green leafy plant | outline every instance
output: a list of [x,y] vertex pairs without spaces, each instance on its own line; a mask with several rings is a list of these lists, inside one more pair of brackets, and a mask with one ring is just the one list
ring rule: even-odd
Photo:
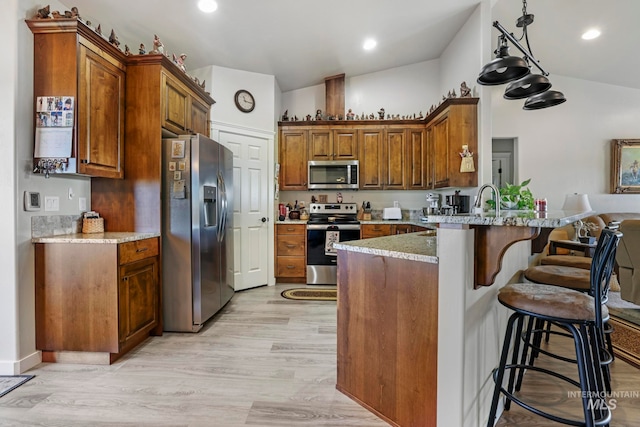
[[[527,179],[518,185],[514,184],[505,183],[505,185],[499,189],[501,205],[509,209],[528,210],[534,210],[534,199],[533,195],[527,186],[530,183],[531,179]],[[495,209],[495,200],[488,200],[486,203],[493,209]]]

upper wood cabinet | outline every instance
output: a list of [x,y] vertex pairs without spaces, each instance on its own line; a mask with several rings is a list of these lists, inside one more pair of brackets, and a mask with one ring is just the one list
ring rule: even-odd
[[122,178],[124,174],[125,85],[126,67],[124,54],[77,19],[26,20],[34,36],[34,97],[45,96],[72,96],[75,100],[75,116],[73,120],[73,138],[68,173],[75,173],[98,177],[115,178]]
[[308,132],[309,155],[308,159],[312,161],[351,160],[358,159],[358,138],[357,129],[351,128],[340,128],[336,129],[322,128],[320,129],[309,129]]
[[161,141],[163,137],[194,132],[208,134],[208,122],[210,107],[215,101],[163,54],[153,55],[134,55],[127,57],[126,99],[125,154],[125,179],[116,183],[97,178],[92,181],[91,207],[105,217],[105,226],[108,231],[128,231],[157,232],[161,230],[161,162],[162,158]]
[[162,71],[162,81],[161,85],[163,93],[161,98],[162,104],[162,127],[176,134],[194,134],[199,133],[209,136],[209,106],[199,101],[191,93],[190,89],[167,73]]
[[296,129],[281,129],[279,136],[279,161],[280,165],[279,178],[279,186],[281,190],[307,190],[307,164],[308,134],[307,130],[298,128]]
[[280,173],[279,180],[281,190],[307,190],[307,160],[338,160],[357,159],[359,163],[360,190],[419,190],[450,187],[477,187],[477,172],[460,172],[461,159],[460,154],[465,144],[474,155],[474,163],[477,163],[477,108],[478,98],[453,98],[445,101],[423,120],[378,120],[299,122],[279,122]]
[[383,143],[385,132],[383,128],[372,128],[359,129],[359,165],[360,169],[359,174],[359,185],[360,189],[379,190],[383,190],[384,178]]

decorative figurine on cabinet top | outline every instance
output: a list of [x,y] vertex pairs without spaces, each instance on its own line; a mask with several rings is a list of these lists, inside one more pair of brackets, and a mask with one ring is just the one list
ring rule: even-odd
[[101,29],[101,25],[99,23],[98,25],[95,29],[95,31],[98,35],[102,35]]
[[289,119],[288,114],[288,110],[285,110],[285,111],[282,116],[281,121],[288,121]]
[[73,17],[81,20],[81,18],[79,14],[78,8],[74,6],[74,7],[71,8],[71,17]]
[[460,89],[460,97],[471,97],[471,90],[467,85],[465,81],[464,80],[461,84]]
[[384,120],[385,116],[385,110],[386,109],[382,108],[378,111],[378,117],[380,120]]
[[355,115],[352,110],[353,109],[348,109],[348,111],[346,115],[346,120],[354,120]]
[[322,120],[322,111],[321,109],[317,109],[315,117],[315,120]]
[[125,44],[125,48],[124,53],[125,56],[130,56],[131,54],[130,48],[129,48],[127,44]]
[[117,36],[116,35],[114,30],[112,28],[112,30],[109,37],[109,42],[116,47],[119,47],[120,43]]
[[149,53],[154,54],[164,54],[164,46],[163,44],[157,35],[154,35],[153,45],[154,47],[152,51]]
[[146,54],[146,52],[145,45],[142,43],[140,43],[139,50],[138,54],[142,55]]
[[37,13],[35,17],[37,19],[48,19],[50,14],[50,5],[48,5],[45,7],[37,10]]

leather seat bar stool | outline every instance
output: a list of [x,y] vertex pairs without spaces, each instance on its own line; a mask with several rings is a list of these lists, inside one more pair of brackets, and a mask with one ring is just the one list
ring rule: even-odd
[[[589,427],[607,425],[611,419],[611,413],[605,400],[606,394],[604,374],[601,359],[603,341],[601,324],[608,314],[608,309],[602,302],[603,296],[607,294],[615,253],[622,233],[603,229],[594,256],[590,275],[591,292],[587,293],[571,289],[551,285],[530,283],[519,283],[506,285],[499,291],[498,299],[501,304],[514,311],[508,322],[499,364],[493,372],[495,386],[487,427],[494,426],[498,405],[501,395],[506,395],[505,410],[509,410],[511,401],[538,415],[563,424]],[[567,331],[574,341],[575,357],[578,374],[578,381],[548,369],[534,366],[521,357],[520,344],[526,318],[555,324]],[[539,371],[579,388],[581,392],[583,420],[569,419],[555,415],[535,407],[525,401],[522,397],[515,394],[515,378],[517,371]],[[513,343],[511,362],[507,364],[510,349]],[[505,387],[504,381],[507,371],[510,375]],[[522,351],[526,353],[528,344],[526,341]]]

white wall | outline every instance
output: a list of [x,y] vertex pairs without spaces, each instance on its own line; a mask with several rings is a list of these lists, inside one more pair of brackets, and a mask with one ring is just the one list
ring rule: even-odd
[[[90,182],[88,178],[53,177],[48,179],[31,173],[32,165],[34,125],[33,112],[33,37],[23,19],[33,17],[37,8],[43,6],[42,2],[9,0],[4,4],[0,27],[6,61],[0,72],[0,85],[4,100],[0,108],[1,162],[5,163],[1,169],[4,176],[0,185],[0,191],[6,202],[5,207],[0,213],[0,223],[4,228],[0,267],[3,272],[4,281],[0,289],[0,374],[13,374],[25,371],[40,361],[40,355],[35,349],[34,251],[31,242],[31,217],[35,215],[66,215],[79,214],[78,197],[86,197],[89,207],[90,199]],[[60,212],[23,212],[23,194],[25,190],[40,192],[43,201],[45,196],[58,196],[60,200]],[[63,10],[68,9],[57,1],[51,1],[51,10]],[[70,186],[74,193],[74,200],[68,200],[67,193]]]
[[536,197],[547,197],[549,209],[559,209],[564,201],[565,195],[574,192],[587,193],[593,209],[598,212],[640,212],[640,195],[609,194],[610,164],[610,143],[611,139],[630,138],[640,138],[640,90],[609,85],[551,74],[550,78],[554,89],[563,92],[568,101],[557,106],[541,110],[529,111],[522,110],[523,101],[510,101],[503,99],[504,86],[493,87],[493,136],[497,138],[506,137],[517,137],[519,155],[517,160],[520,180],[531,178],[530,188]]
[[[431,105],[437,104],[442,95],[438,89],[438,85],[440,73],[439,60],[432,60],[358,76],[345,76],[345,110],[352,109],[355,115],[368,115],[372,113],[376,115],[380,108],[384,108],[386,113],[394,115],[418,115],[422,111],[424,116]],[[325,110],[325,84],[295,90],[282,93],[282,105],[280,115],[287,109],[290,119],[296,115],[301,120],[309,114],[314,117],[317,109]]]

